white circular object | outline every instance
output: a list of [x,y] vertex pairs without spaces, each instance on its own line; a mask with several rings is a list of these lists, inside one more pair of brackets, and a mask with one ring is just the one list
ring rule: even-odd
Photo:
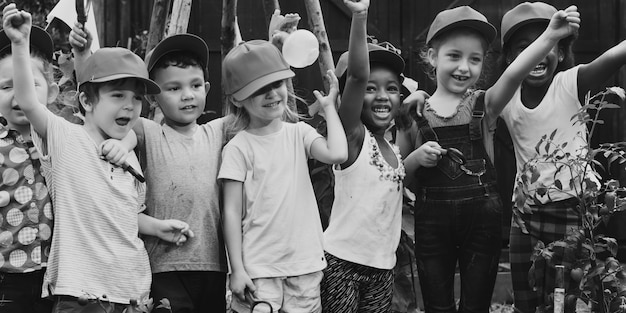
[[313,64],[319,55],[319,42],[313,33],[304,29],[298,29],[290,34],[284,41],[282,50],[284,58],[290,66],[297,68],[303,68]]

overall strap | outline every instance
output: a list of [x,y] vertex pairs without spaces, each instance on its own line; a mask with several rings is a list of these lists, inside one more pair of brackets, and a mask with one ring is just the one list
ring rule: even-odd
[[417,117],[415,118],[418,128],[419,133],[421,133],[424,139],[424,142],[429,141],[438,141],[438,139],[434,131],[426,118],[422,116],[423,117]]
[[482,120],[485,114],[484,109],[484,101],[485,91],[479,91],[474,106],[472,113],[472,118],[469,124],[469,130],[470,140],[482,140]]

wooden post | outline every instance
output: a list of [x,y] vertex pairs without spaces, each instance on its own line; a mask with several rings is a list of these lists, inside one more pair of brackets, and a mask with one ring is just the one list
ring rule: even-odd
[[151,18],[147,44],[146,48],[146,52],[154,48],[156,45],[163,37],[165,30],[166,23],[170,5],[170,0],[154,0],[153,8]]
[[236,36],[237,30],[236,14],[237,10],[237,0],[223,0],[222,14],[221,25],[221,38],[220,36],[222,59],[234,47],[237,35]]
[[101,48],[102,47],[106,46],[106,42],[105,33],[106,35],[105,26],[106,15],[104,1],[92,1],[92,8],[95,18],[96,28],[98,31],[98,35]]
[[319,0],[304,0],[307,11],[309,25],[319,42],[319,56],[318,60],[320,69],[324,84],[325,91],[329,91],[329,83],[326,78],[326,71],[335,69],[332,53],[326,31]]
[[278,9],[280,10],[280,5],[278,1],[279,0],[263,0],[263,6],[265,17],[266,27],[269,27],[269,23],[271,19],[271,17],[275,10]]
[[176,34],[186,33],[187,31],[189,18],[190,16],[192,4],[192,0],[174,0],[172,10],[170,21],[168,29],[167,36],[170,36]]

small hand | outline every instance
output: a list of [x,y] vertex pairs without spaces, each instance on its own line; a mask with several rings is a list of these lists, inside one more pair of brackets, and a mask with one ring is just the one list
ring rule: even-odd
[[195,236],[193,232],[190,228],[188,224],[179,220],[172,219],[168,220],[162,220],[162,226],[159,230],[158,236],[159,238],[168,242],[174,243],[178,246],[182,245],[189,239]]
[[410,156],[414,154],[414,157],[416,157],[420,165],[424,167],[432,167],[436,166],[439,161],[446,152],[446,150],[442,148],[437,142],[432,141],[428,141],[420,146],[419,148],[412,152]]
[[93,42],[93,38],[91,34],[88,29],[84,28],[83,25],[78,22],[75,22],[74,26],[71,31],[69,37],[69,42],[73,49],[79,52],[87,51],[88,53],[92,43]]
[[370,4],[370,0],[343,0],[344,4],[348,7],[353,14],[356,13],[362,13],[367,12],[368,9]]
[[548,29],[551,30],[554,36],[559,39],[575,34],[578,30],[580,26],[581,19],[580,18],[580,14],[577,10],[577,7],[572,5],[566,9],[556,12],[552,17]]
[[422,90],[417,90],[404,99],[402,105],[404,107],[406,107],[406,110],[410,116],[412,116],[415,120],[415,116],[422,117],[423,115],[422,113],[425,106],[426,101],[430,96],[428,93]]
[[317,101],[322,107],[325,111],[329,108],[336,109],[336,104],[338,93],[338,80],[333,70],[328,70],[326,76],[329,82],[329,90],[328,95],[325,96],[320,92],[316,90],[313,91],[315,97],[316,97]]
[[3,27],[5,32],[12,43],[21,44],[28,43],[32,24],[32,18],[31,14],[25,11],[18,11],[14,3],[12,3],[3,8]]
[[268,37],[270,41],[280,49],[282,50],[282,46],[285,40],[290,34],[296,30],[299,22],[301,18],[298,13],[290,13],[285,15],[281,15],[279,9],[276,9],[273,14],[270,21],[268,31]]
[[114,139],[109,139],[102,142],[100,146],[101,154],[106,160],[115,165],[120,167],[124,165],[129,155],[129,151],[123,144],[120,140]]
[[237,297],[240,301],[245,302],[247,301],[246,297],[246,293],[251,293],[254,298],[256,295],[256,287],[249,276],[245,271],[233,271],[229,277],[230,281],[230,290],[232,291],[233,295]]

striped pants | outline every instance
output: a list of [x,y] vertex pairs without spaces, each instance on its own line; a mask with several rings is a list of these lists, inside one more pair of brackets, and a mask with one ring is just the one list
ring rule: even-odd
[[324,271],[324,275],[321,285],[321,291],[322,309],[324,313],[383,313],[391,312],[391,306],[393,294],[393,269],[387,270],[374,268],[354,263],[340,259],[330,254],[326,253],[326,257],[328,265]]
[[[537,206],[531,206],[533,214],[520,214],[529,233],[525,235],[517,225],[513,222],[510,232],[510,259],[515,308],[517,312],[526,313],[534,313],[538,306],[543,307],[545,300],[542,292],[534,291],[529,284],[528,272],[532,264],[531,259],[535,246],[540,239],[545,244],[558,240],[563,239],[572,228],[577,229],[581,223],[577,199],[568,199]],[[554,277],[553,273],[543,273],[548,277]],[[553,271],[555,270],[546,266],[545,271]]]

